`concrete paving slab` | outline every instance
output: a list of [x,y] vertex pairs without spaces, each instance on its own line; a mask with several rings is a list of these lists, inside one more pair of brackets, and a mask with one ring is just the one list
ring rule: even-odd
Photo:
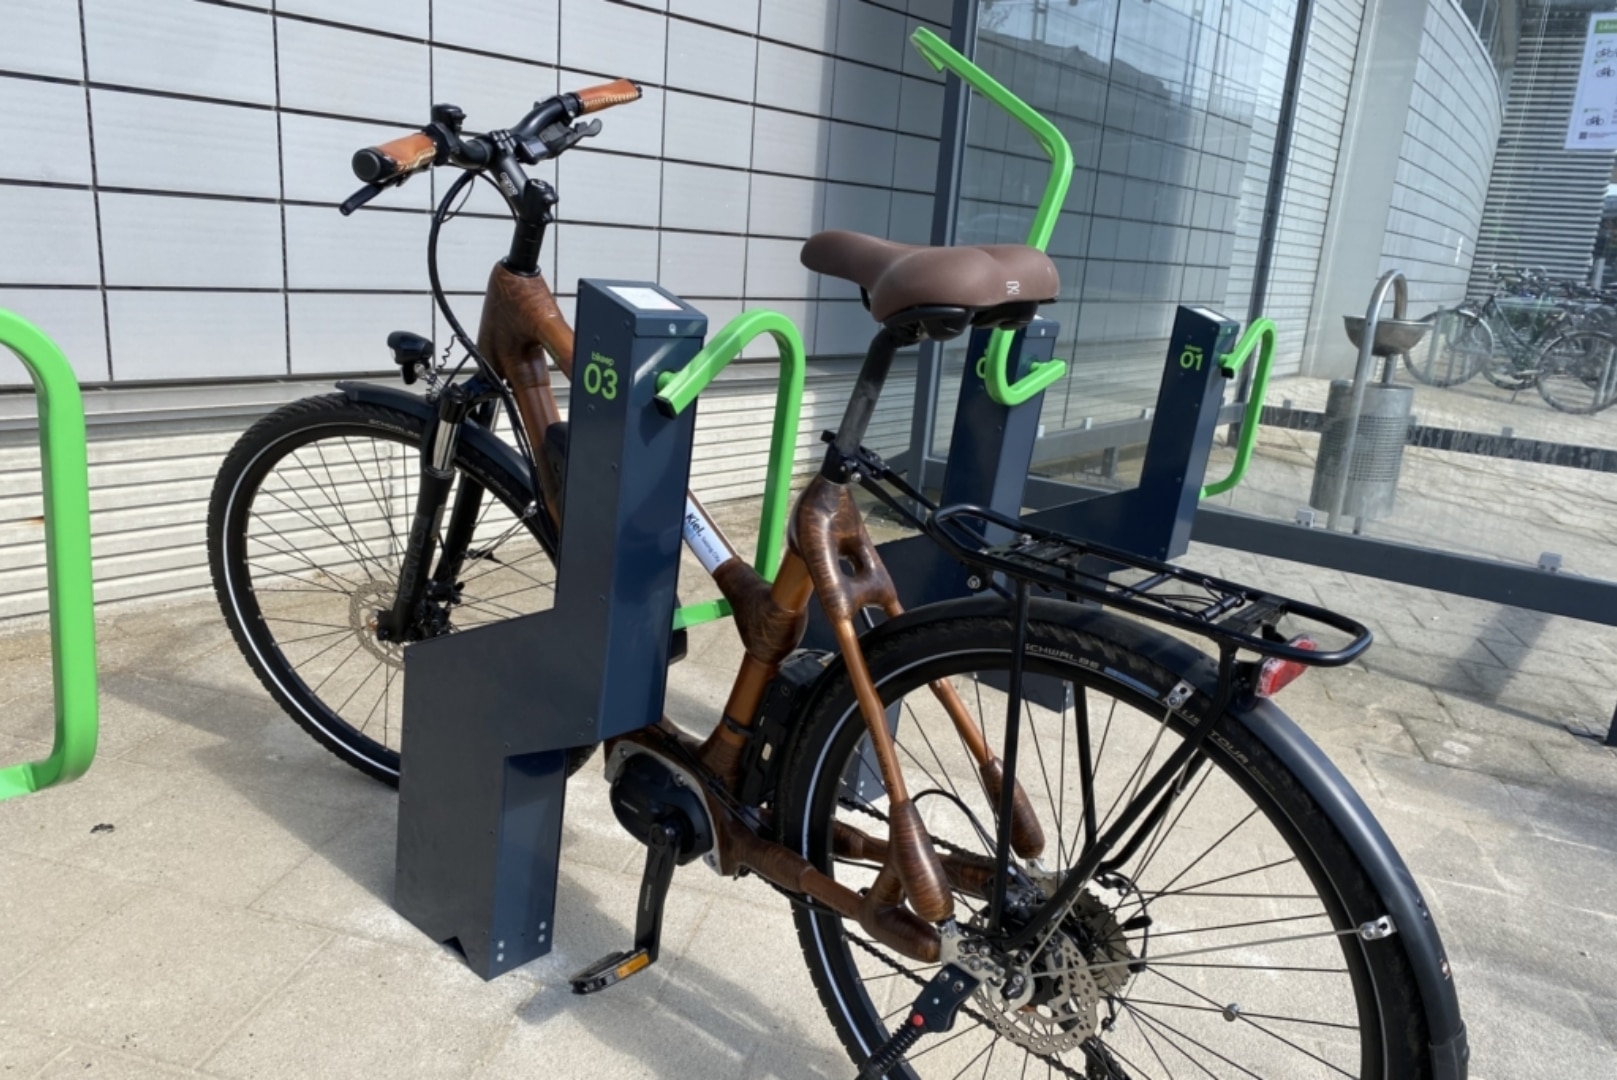
[[0,972],[0,988],[13,983],[35,965],[117,911],[141,891],[137,886],[93,872],[50,862],[31,856],[0,850],[0,939],[0,954],[6,961]]
[[467,1075],[480,1064],[482,1051],[529,992],[529,984],[512,978],[485,983],[448,952],[402,949],[349,937],[335,937],[226,1036],[202,1064],[205,1071],[221,1077],[250,1077],[316,1075],[334,1080],[369,1080],[376,1077],[457,1077]]
[[1489,856],[1504,890],[1520,897],[1548,896],[1565,906],[1595,913],[1617,912],[1617,863],[1605,850],[1524,832],[1496,829],[1487,834]]
[[1554,778],[1554,772],[1535,748],[1535,744],[1525,739],[1467,731],[1450,724],[1440,724],[1409,716],[1404,722],[1407,730],[1425,756],[1435,764],[1482,772],[1499,778],[1530,782],[1546,782]]
[[388,789],[339,761],[295,723],[261,691],[252,697],[191,688],[193,704],[180,716],[184,721],[126,754],[127,760],[165,771],[189,773],[201,771],[273,808],[290,802],[315,801],[333,809],[369,812],[391,799]]
[[53,677],[48,646],[42,655],[31,649],[17,656],[0,658],[0,707],[8,709],[16,702],[26,700],[38,694],[47,694],[51,693]]
[[1566,724],[1558,711],[1507,706],[1496,703],[1488,704],[1447,691],[1438,691],[1437,696],[1442,704],[1445,714],[1455,726],[1468,731],[1502,736],[1506,738],[1559,741],[1566,737]]
[[[180,718],[200,706],[194,693],[184,685],[121,672],[102,673],[99,682],[98,712],[100,724],[97,752],[99,758],[120,758],[148,740],[173,728]],[[48,742],[53,738],[55,718],[54,694],[47,675],[44,687],[0,707],[0,730],[19,736]]]
[[1602,689],[1549,677],[1509,671],[1494,666],[1473,664],[1462,659],[1456,662],[1480,689],[1480,693],[1468,693],[1461,687],[1439,687],[1456,690],[1484,703],[1553,717],[1564,722],[1582,721],[1603,726],[1611,717],[1612,707]]
[[1486,645],[1487,650],[1497,657],[1500,665],[1512,671],[1534,674],[1597,687],[1603,691],[1617,686],[1610,676],[1610,661],[1593,661],[1567,653],[1490,640]]
[[1484,888],[1499,889],[1505,887],[1491,857],[1497,838],[1491,831],[1485,838],[1488,843],[1481,842],[1467,821],[1456,818],[1440,817],[1393,806],[1378,808],[1377,817],[1419,881],[1442,880]]
[[1377,707],[1398,712],[1403,715],[1421,715],[1436,719],[1447,718],[1435,691],[1424,684],[1416,684],[1359,666],[1347,666],[1330,672],[1327,678],[1323,672],[1316,673],[1331,700],[1343,705],[1361,708]]
[[[1568,798],[1565,790],[1557,790],[1560,785],[1541,787],[1506,783],[1506,789],[1521,809],[1526,823],[1540,835],[1617,853],[1617,794],[1607,794],[1597,791],[1586,791],[1576,798]],[[1617,769],[1608,766],[1605,771],[1608,779]]]
[[850,1066],[846,1054],[838,1048],[810,1047],[796,1045],[781,1041],[768,1041],[758,1045],[743,1067],[743,1076],[763,1080],[842,1080],[849,1075]]
[[[0,848],[57,860],[91,836],[105,836],[107,831],[93,832],[97,826],[110,825],[115,828],[141,806],[157,797],[176,780],[163,772],[117,759],[95,761],[88,773],[74,784],[46,790],[5,803],[0,811]],[[37,751],[49,751],[39,744],[27,744]]]
[[639,977],[610,991],[581,999],[558,988],[536,994],[518,1009],[486,1053],[485,1062],[472,1074],[479,1080],[531,1080],[542,1069],[547,1075],[564,1076],[574,1069],[605,1080],[684,1080],[695,1077],[716,1080],[737,1080],[748,1075],[744,1054],[668,1011],[657,1000],[634,990]]
[[1563,740],[1536,742],[1535,747],[1565,786],[1568,795],[1575,796],[1579,791],[1590,790],[1609,793],[1613,791],[1612,776],[1617,769],[1617,751],[1588,739],[1571,738]]
[[[1617,919],[1563,905],[1547,889],[1527,898],[1442,881],[1423,882],[1423,892],[1441,906],[1443,920],[1440,927],[1446,949],[1464,963],[1466,969],[1492,972],[1521,981],[1526,986],[1548,985],[1592,995],[1609,995],[1617,982]],[[1480,1010],[1472,1015],[1489,1022],[1510,1023],[1508,1016]],[[1464,977],[1456,974],[1463,1010],[1467,1009]]]
[[296,971],[331,934],[168,891],[149,890],[130,902],[115,923],[103,921],[57,951],[54,963],[39,966],[0,993],[0,1016],[28,1027],[180,1065],[195,1065],[238,1025],[258,1003]]
[[263,891],[249,905],[252,910],[329,929],[350,936],[418,950],[433,950],[439,947],[393,909],[397,811],[395,803],[350,821]]
[[[661,1000],[666,1009],[729,1046],[740,1048],[744,1056],[753,1045],[784,1039],[796,1045],[836,1045],[807,971],[789,907],[773,890],[752,878],[736,883],[727,896],[716,897],[695,932],[687,950],[673,959],[670,969],[671,984]],[[729,963],[714,964],[719,957],[729,958]]]
[[1471,1025],[1469,1032],[1472,1050],[1471,1080],[1514,1080],[1529,1077],[1594,1077],[1591,1067],[1613,1053],[1611,1040],[1598,1026],[1581,996],[1553,986],[1522,982],[1503,972],[1458,969],[1454,973],[1463,994],[1462,1003],[1480,1013],[1511,1017],[1510,1022],[1484,1026]]
[[190,1069],[183,1069],[131,1054],[91,1045],[75,1044],[36,1075],[37,1080],[68,1080],[72,1078],[102,1078],[106,1080],[176,1080],[183,1077],[195,1077],[202,1075]]
[[1363,757],[1377,785],[1377,806],[1390,805],[1421,813],[1471,820],[1476,818],[1509,820],[1519,812],[1501,780],[1483,774],[1410,758],[1366,749]]
[[18,1027],[0,1019],[0,1075],[9,1078],[34,1077],[53,1059],[64,1052],[70,1044],[63,1039]]
[[128,881],[151,885],[221,903],[245,907],[306,858],[312,849],[332,837],[353,820],[351,812],[333,809],[318,801],[289,799],[268,808],[251,793],[204,775],[171,786],[118,821],[115,831],[88,836],[59,854],[63,861]]

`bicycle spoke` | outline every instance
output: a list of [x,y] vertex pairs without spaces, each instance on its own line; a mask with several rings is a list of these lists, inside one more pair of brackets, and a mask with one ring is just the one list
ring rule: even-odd
[[[1236,1069],[1244,1075],[1259,1080],[1264,1080],[1256,1074],[1168,1024],[1164,1021],[1141,1012],[1131,1005],[1125,1005],[1129,1012],[1139,1017],[1161,1033],[1164,1029]],[[1170,1043],[1189,1061],[1200,1069],[1208,1076],[1216,1079],[1216,1075],[1209,1070],[1175,1043]]]
[[[384,565],[382,561],[376,557],[369,543],[362,538],[346,513],[343,513],[343,519],[356,543],[362,546],[370,559],[380,565]],[[338,492],[338,487],[325,456],[324,448],[317,442],[312,444],[321,462],[322,467],[332,485],[333,500]],[[373,501],[376,496],[368,475],[361,470],[360,477],[372,494]],[[299,456],[294,454],[295,459]]]
[[[313,527],[323,532],[348,553],[370,578],[367,557],[344,540],[329,524],[321,519],[317,510],[311,505],[301,489],[288,481],[283,480],[283,491],[296,497],[302,507],[302,511],[287,502],[275,491],[260,491],[273,498],[290,512],[305,520]],[[336,501],[337,493],[334,488],[328,500],[329,507],[337,512],[357,542],[358,537],[351,521],[341,505]],[[307,465],[300,459],[301,449],[288,457],[302,468],[314,487],[318,488],[319,482]]]
[[[1290,1039],[1268,1029],[1243,1012],[1238,1012],[1235,1017],[1271,1038],[1345,1076],[1352,1078],[1351,1074],[1309,1050],[1298,1045]],[[1157,976],[1169,982],[1195,997],[1211,1005],[1222,1015],[1226,1015],[1226,1009],[1204,995],[1157,971]],[[1340,1027],[1343,1025],[1325,1025],[1324,1026]],[[1349,1029],[1357,1031],[1356,1026]]]

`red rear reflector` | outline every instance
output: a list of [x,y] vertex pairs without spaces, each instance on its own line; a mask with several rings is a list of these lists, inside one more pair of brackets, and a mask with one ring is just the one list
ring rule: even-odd
[[[1257,697],[1270,698],[1299,677],[1307,670],[1308,665],[1296,660],[1289,660],[1278,657],[1269,657],[1262,662],[1259,669],[1255,690]],[[1314,652],[1318,645],[1311,636],[1304,634],[1291,639],[1287,644],[1293,648]]]

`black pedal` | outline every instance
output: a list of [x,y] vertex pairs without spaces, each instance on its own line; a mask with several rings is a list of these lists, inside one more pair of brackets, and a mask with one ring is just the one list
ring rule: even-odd
[[591,994],[607,988],[651,966],[658,956],[664,906],[683,838],[680,826],[666,817],[651,834],[646,863],[638,898],[635,949],[611,953],[571,976],[569,981],[574,994]]
[[574,993],[581,995],[594,993],[607,988],[650,966],[653,961],[649,953],[643,949],[637,949],[632,952],[619,951],[605,956],[590,966],[572,975],[569,980]]
[[874,1052],[859,1073],[860,1080],[881,1080],[901,1064],[908,1053],[923,1035],[947,1031],[953,1027],[959,1009],[980,984],[977,978],[954,964],[948,964],[924,987],[911,1010],[892,1037]]

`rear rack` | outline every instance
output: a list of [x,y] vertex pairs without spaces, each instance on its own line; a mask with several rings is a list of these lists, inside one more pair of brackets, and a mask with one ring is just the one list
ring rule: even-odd
[[[1041,528],[979,506],[959,505],[936,510],[924,523],[927,533],[964,564],[1072,598],[1081,598],[1212,639],[1225,648],[1242,649],[1311,666],[1339,666],[1353,661],[1371,644],[1372,634],[1364,625],[1327,609]],[[1343,647],[1316,651],[1288,643],[1276,625],[1286,617],[1323,626],[1353,639]],[[992,545],[984,538],[991,525],[1012,532],[1012,541]],[[1135,570],[1145,576],[1118,582],[1112,576]]]

